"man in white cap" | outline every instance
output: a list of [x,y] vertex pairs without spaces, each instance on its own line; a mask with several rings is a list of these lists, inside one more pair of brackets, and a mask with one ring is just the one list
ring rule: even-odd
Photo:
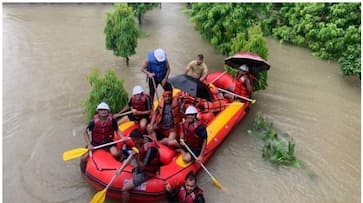
[[242,96],[245,97],[251,98],[253,89],[252,86],[251,81],[249,77],[249,67],[246,65],[241,65],[239,68],[240,72],[237,74],[236,79],[234,93]]
[[180,143],[182,148],[177,150],[181,152],[183,161],[187,163],[193,160],[193,156],[190,153],[185,146],[186,144],[191,150],[197,158],[197,161],[202,161],[204,153],[206,148],[207,142],[207,133],[206,126],[201,120],[197,120],[197,116],[198,110],[193,106],[189,106],[185,112],[186,119],[182,125],[182,132],[180,138]]
[[148,122],[150,122],[150,115],[152,108],[151,97],[147,94],[144,93],[144,89],[141,86],[137,85],[133,88],[132,96],[129,100],[127,105],[118,113],[120,114],[115,114],[114,117],[116,117],[126,111],[131,109],[132,113],[130,113],[118,120],[118,125],[127,121],[133,121],[137,123],[139,123],[141,131],[144,133],[146,132],[146,127]]
[[[103,102],[98,105],[96,109],[97,113],[92,120],[88,125],[84,133],[84,138],[86,142],[88,150],[92,150],[96,146],[112,142],[114,137],[115,132],[122,140],[124,137],[120,131],[119,131],[116,119],[114,119],[110,113],[110,109],[108,104]],[[108,150],[112,155],[118,159],[121,155],[121,151],[117,149],[116,144],[111,145],[103,147]],[[85,173],[87,160],[88,160],[89,153],[85,153],[81,158],[80,166],[83,173]],[[88,136],[90,131],[92,139]]]
[[144,62],[142,66],[142,70],[147,76],[149,80],[148,79],[149,89],[149,93],[153,102],[154,98],[154,96],[156,89],[160,83],[164,90],[170,90],[172,89],[171,84],[167,82],[168,77],[170,72],[170,66],[168,62],[166,54],[164,50],[160,48],[157,49],[153,51],[152,51],[147,54],[147,58]]

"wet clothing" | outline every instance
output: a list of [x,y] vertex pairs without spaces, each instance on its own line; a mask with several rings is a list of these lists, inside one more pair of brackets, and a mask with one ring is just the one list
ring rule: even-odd
[[164,107],[164,109],[162,113],[162,118],[159,125],[163,129],[169,129],[174,127],[175,126],[174,121],[172,109],[172,104],[165,104]]
[[113,118],[111,114],[110,113],[104,122],[99,119],[98,115],[95,115],[93,120],[88,124],[87,129],[92,132],[92,139],[91,143],[94,147],[95,146],[101,145],[113,141],[114,133],[114,132],[118,130],[117,120]]
[[187,75],[194,77],[192,78],[200,79],[203,74],[203,73],[207,73],[208,71],[207,65],[204,62],[199,65],[197,64],[197,60],[192,60],[188,65],[186,69],[187,71]]
[[171,203],[205,203],[205,200],[203,195],[203,191],[197,186],[191,193],[187,193],[184,186],[180,186],[180,187],[174,190],[175,191],[168,192],[168,202]]

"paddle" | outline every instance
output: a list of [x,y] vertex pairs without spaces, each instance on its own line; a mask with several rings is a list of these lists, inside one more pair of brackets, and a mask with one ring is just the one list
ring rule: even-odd
[[157,99],[158,101],[159,99],[159,98],[156,85],[154,77],[151,77],[151,78],[154,88]]
[[[205,171],[211,178],[212,183],[218,188],[221,189],[223,189],[223,187],[217,180],[207,169],[204,165],[204,164],[198,161],[198,164],[199,162],[201,166]],[[195,159],[197,160],[197,157],[196,156],[184,141],[184,145],[189,152],[194,158]]]
[[113,115],[115,119],[116,118],[132,113],[132,110],[129,111],[121,113],[118,113]]
[[103,203],[105,199],[107,190],[118,176],[125,167],[130,163],[132,159],[135,154],[139,153],[138,149],[134,147],[132,149],[133,153],[130,154],[126,160],[125,160],[120,168],[118,168],[115,174],[110,181],[106,187],[102,190],[96,193],[90,201],[90,203]]
[[[89,151],[89,149],[85,148],[77,148],[63,152],[63,160],[66,161],[77,158],[81,156],[85,153]],[[93,150],[101,148],[107,146],[115,144],[121,142],[126,141],[125,139],[121,139],[119,140],[104,144],[94,147]],[[128,137],[127,139],[129,139]]]
[[256,101],[255,99],[249,99],[249,98],[238,95],[230,91],[220,88],[217,87],[218,90],[223,92],[228,93],[239,98],[252,102],[253,105]]

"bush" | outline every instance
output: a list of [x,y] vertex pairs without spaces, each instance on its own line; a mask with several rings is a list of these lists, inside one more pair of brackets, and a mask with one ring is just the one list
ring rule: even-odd
[[102,102],[105,102],[110,106],[112,114],[113,113],[117,112],[128,103],[128,95],[123,86],[123,81],[118,79],[114,71],[109,69],[104,76],[105,77],[101,77],[98,70],[94,69],[87,78],[91,86],[91,90],[87,98],[83,103],[86,118],[86,122],[87,121],[91,120],[96,112],[96,108],[98,104]]

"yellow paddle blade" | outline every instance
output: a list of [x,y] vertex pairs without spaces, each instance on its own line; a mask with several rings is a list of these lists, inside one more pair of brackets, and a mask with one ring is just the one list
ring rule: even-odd
[[96,193],[90,201],[90,203],[104,203],[106,195],[106,189],[103,189],[103,190]]
[[215,177],[212,177],[211,179],[213,184],[218,188],[220,189],[224,189],[223,188],[222,184],[217,181]]
[[69,150],[64,152],[63,155],[63,160],[65,161],[80,157],[81,156],[89,150],[85,148],[77,148],[75,149]]
[[253,105],[256,101],[254,98],[252,101],[252,103]]

